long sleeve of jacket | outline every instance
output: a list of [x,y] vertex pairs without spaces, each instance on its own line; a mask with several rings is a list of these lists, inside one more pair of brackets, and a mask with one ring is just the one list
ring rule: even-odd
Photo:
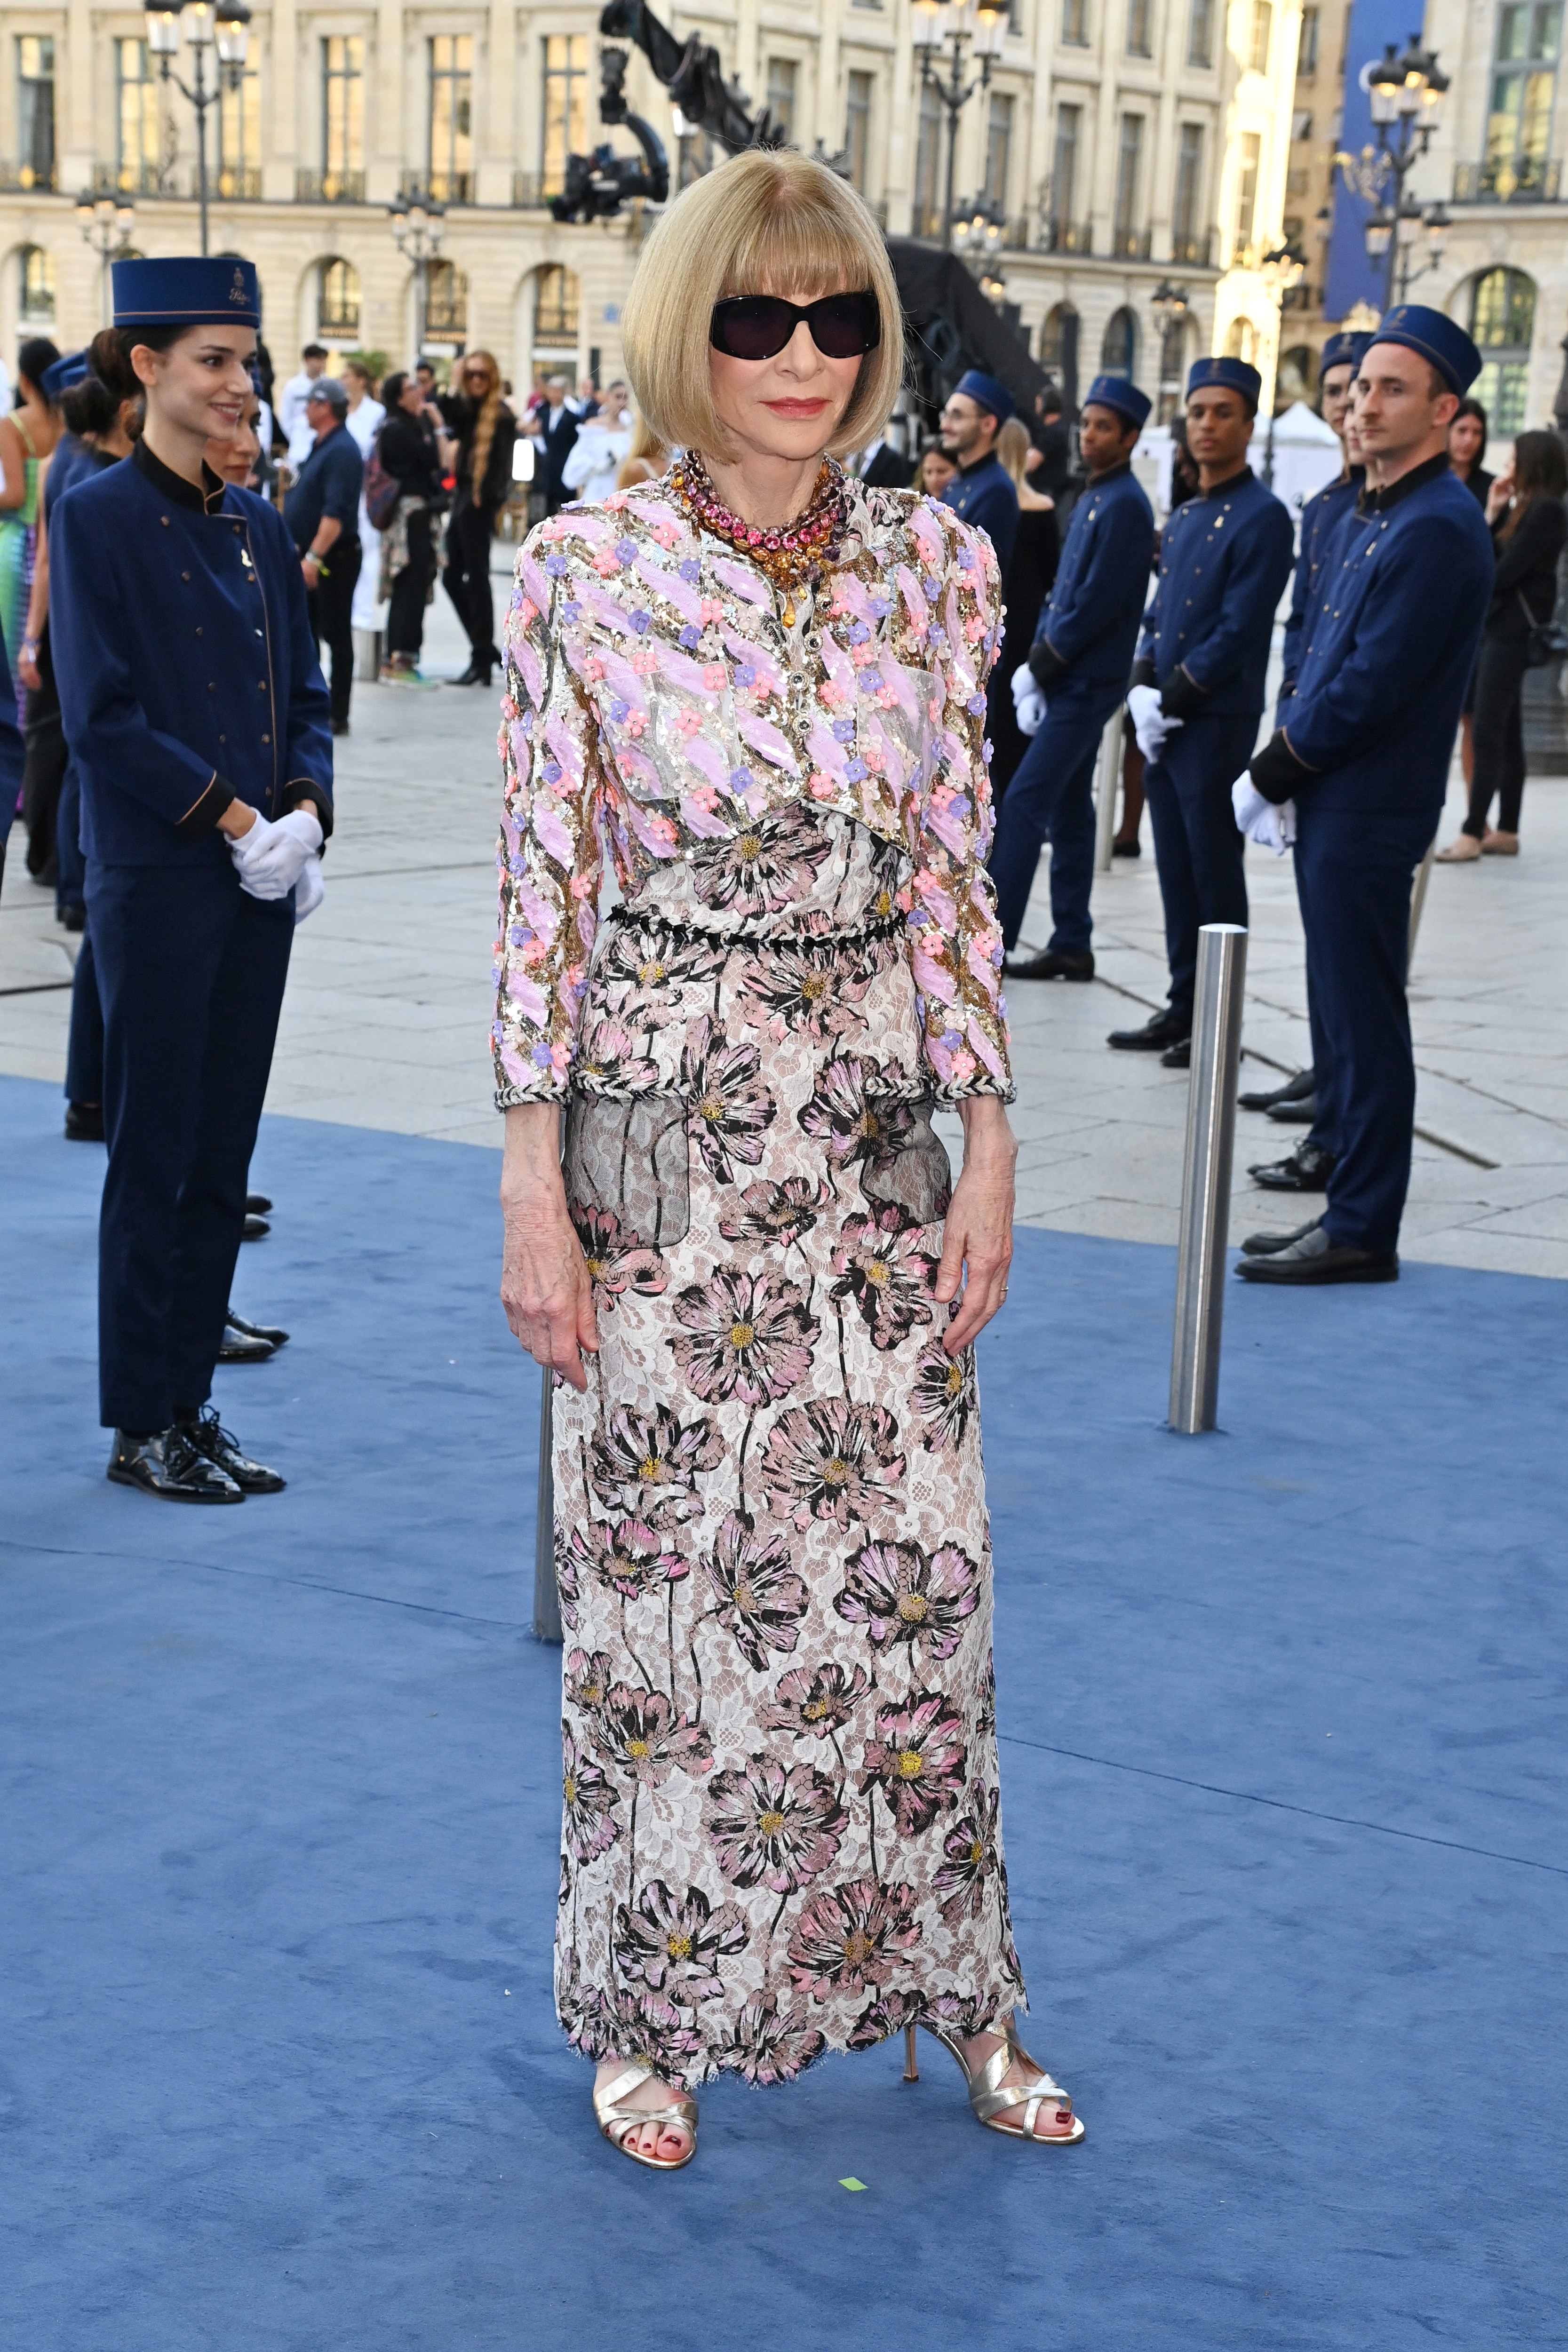
[[1282,702],[1293,693],[1294,680],[1300,662],[1312,572],[1312,549],[1304,528],[1301,546],[1295,566],[1290,610],[1283,630],[1283,665],[1279,696]]
[[[1126,582],[1130,572],[1142,583],[1146,581],[1150,554],[1150,530],[1144,513],[1130,499],[1110,499],[1097,527],[1088,562],[1073,580],[1070,604],[1060,613],[1047,601],[1037,631],[1036,645],[1044,645],[1053,657],[1056,675],[1064,674],[1099,639],[1118,625],[1126,597]],[[1048,692],[1048,680],[1039,680]]]
[[116,784],[190,839],[207,835],[235,795],[213,765],[169,733],[153,728],[146,717],[129,655],[123,616],[136,586],[120,578],[121,551],[103,543],[92,526],[95,510],[89,501],[66,499],[55,511],[50,531],[51,589],[50,616],[57,677],[65,683],[67,734],[73,751],[113,777]]
[[274,544],[271,552],[283,578],[289,639],[290,688],[287,718],[285,778],[282,798],[284,808],[292,808],[307,796],[315,803],[325,838],[333,833],[333,762],[330,698],[310,623],[308,604],[299,561],[281,520],[270,507],[265,509],[268,532]]
[[1293,552],[1293,530],[1288,511],[1280,501],[1271,499],[1264,510],[1248,519],[1239,551],[1231,556],[1218,620],[1178,667],[1202,696],[1210,696],[1245,667],[1249,639],[1256,637],[1261,614],[1272,618],[1290,573]]
[[1519,602],[1520,593],[1540,574],[1540,591],[1531,602],[1535,621],[1551,618],[1552,600],[1547,583],[1554,573],[1568,533],[1568,517],[1561,499],[1542,498],[1533,500],[1510,538],[1498,543],[1491,614],[1510,625],[1510,633],[1523,635],[1524,608]]

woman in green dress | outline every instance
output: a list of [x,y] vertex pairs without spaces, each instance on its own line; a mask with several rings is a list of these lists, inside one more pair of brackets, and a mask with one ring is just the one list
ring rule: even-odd
[[52,452],[60,430],[59,419],[41,388],[44,372],[60,357],[53,342],[42,337],[23,343],[18,359],[18,400],[15,410],[0,420],[0,621],[11,676],[16,679],[24,638],[36,550],[41,466]]

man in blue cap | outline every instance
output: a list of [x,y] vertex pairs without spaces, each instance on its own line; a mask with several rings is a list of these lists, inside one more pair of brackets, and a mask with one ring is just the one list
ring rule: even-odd
[[[994,881],[1009,978],[1088,981],[1094,973],[1090,910],[1095,828],[1092,792],[1094,770],[1104,726],[1123,698],[1147,591],[1155,537],[1152,509],[1131,471],[1132,452],[1152,405],[1148,397],[1126,379],[1104,374],[1090,383],[1079,431],[1089,484],[1075,507],[1057,574],[1027,660],[1011,680],[1020,728],[1034,738],[1003,799],[989,865]],[[1047,835],[1051,840],[1050,885],[1054,931],[1046,950],[1030,959],[1011,961]]]
[[1013,415],[1015,403],[998,380],[972,368],[960,380],[943,408],[941,423],[942,445],[954,458],[959,469],[942,494],[942,502],[991,537],[1001,574],[1005,577],[1017,531],[1018,507],[1014,483],[994,455],[994,444],[1002,425]]
[[1262,383],[1258,370],[1237,358],[1201,359],[1189,373],[1185,415],[1187,447],[1200,475],[1198,492],[1172,514],[1162,538],[1158,588],[1146,619],[1128,707],[1146,761],[1145,792],[1152,823],[1171,975],[1167,1006],[1139,1029],[1113,1032],[1108,1042],[1120,1050],[1158,1050],[1169,1068],[1188,1067],[1199,929],[1207,923],[1247,924],[1243,843],[1230,807],[1230,778],[1253,748],[1263,707],[1273,618],[1292,566],[1295,535],[1288,510],[1251,471],[1246,459]]
[[274,508],[222,480],[205,461],[209,441],[229,442],[250,408],[259,310],[255,268],[228,257],[114,263],[114,311],[122,358],[142,389],[144,426],[131,457],[75,484],[52,514],[50,614],[66,735],[79,774],[89,916],[104,1020],[103,1108],[108,1155],[100,1233],[100,1409],[114,1435],[108,1476],[165,1500],[230,1505],[284,1485],[278,1474],[247,1456],[207,1406],[245,1216],[247,1175],[267,1084],[296,917],[321,895],[315,857],[331,824],[330,707],[311,637],[299,557]]
[[1372,337],[1356,377],[1352,428],[1368,467],[1365,489],[1331,543],[1324,585],[1309,609],[1304,646],[1280,728],[1234,783],[1236,819],[1251,838],[1280,851],[1292,844],[1317,1026],[1318,1117],[1312,1138],[1334,1156],[1322,1217],[1291,1234],[1251,1236],[1237,1271],[1250,1280],[1289,1286],[1396,1280],[1398,1233],[1409,1183],[1415,1087],[1405,982],[1411,880],[1439,822],[1462,699],[1495,577],[1490,537],[1475,499],[1447,464],[1447,428],[1481,362],[1471,338],[1447,316],[1423,306],[1397,305]]

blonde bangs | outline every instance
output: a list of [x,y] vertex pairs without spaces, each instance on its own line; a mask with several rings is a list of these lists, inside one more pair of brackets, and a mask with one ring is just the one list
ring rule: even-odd
[[671,206],[648,240],[633,281],[623,318],[623,351],[638,407],[667,446],[686,446],[725,463],[733,457],[712,404],[709,353],[710,316],[716,301],[743,292],[767,292],[804,301],[837,290],[871,290],[879,299],[882,341],[863,361],[857,389],[829,450],[837,457],[864,446],[881,434],[903,379],[903,321],[894,274],[876,220],[857,193],[825,166],[793,151],[748,151],[693,183]]

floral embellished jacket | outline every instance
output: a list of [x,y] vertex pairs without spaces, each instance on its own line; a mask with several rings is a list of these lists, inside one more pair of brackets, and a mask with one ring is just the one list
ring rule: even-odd
[[985,681],[1001,634],[1000,583],[991,541],[925,496],[850,483],[839,561],[813,596],[797,594],[795,627],[785,631],[774,591],[756,568],[689,520],[664,482],[643,485],[541,523],[521,549],[505,635],[507,663],[500,746],[505,778],[493,1044],[500,1106],[559,1097],[566,1091],[583,1015],[605,853],[629,900],[660,865],[738,835],[768,814],[805,806],[855,819],[906,853],[909,875],[899,894],[923,1047],[937,1099],[1012,1092],[1001,985],[1002,943],[985,858],[993,829],[984,738]]

